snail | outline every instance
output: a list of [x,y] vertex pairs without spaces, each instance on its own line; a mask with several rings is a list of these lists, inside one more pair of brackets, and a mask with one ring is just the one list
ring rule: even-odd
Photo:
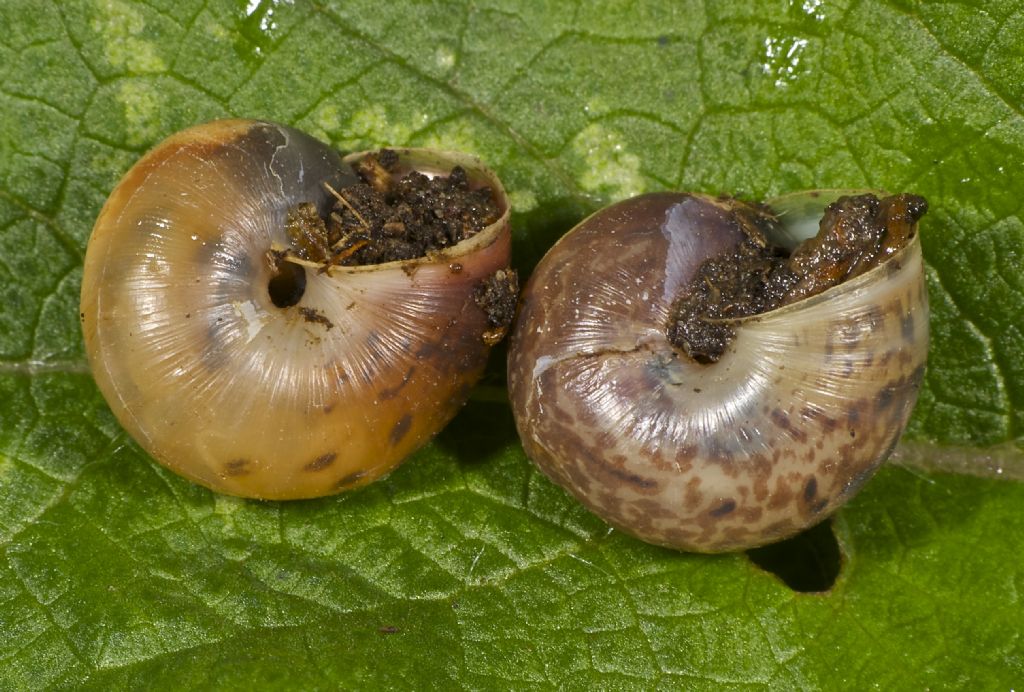
[[[528,456],[548,476],[612,526],[653,544],[695,552],[737,551],[784,539],[825,519],[859,489],[891,451],[907,423],[922,378],[927,354],[928,316],[917,222],[927,205],[911,194],[884,198],[847,191],[815,191],[785,196],[762,206],[697,194],[655,193],[629,199],[595,213],[560,239],[540,262],[523,291],[508,356],[510,394],[518,430]],[[735,259],[754,246],[770,256],[816,234],[822,238],[869,226],[894,244],[880,244],[872,261],[844,258],[842,248],[819,246],[777,258],[737,280],[742,294],[751,284],[781,286],[789,292],[759,314],[727,313],[736,301],[724,279],[735,273],[720,258]],[[800,275],[793,267],[801,263],[838,276],[814,288],[820,274]],[[715,309],[700,310],[695,295],[721,301]]]
[[292,128],[257,120],[222,120],[193,127],[168,137],[133,166],[112,192],[97,220],[87,248],[81,297],[81,321],[90,366],[98,386],[123,427],[155,460],[188,479],[224,494],[263,499],[290,499],[322,496],[361,486],[389,472],[451,419],[482,372],[490,348],[508,327],[488,311],[489,292],[514,299],[515,283],[510,271],[509,201],[497,177],[472,156],[421,149],[398,149],[389,154],[396,177],[414,169],[424,181],[461,175],[464,188],[490,198],[494,215],[478,233],[419,257],[350,266],[341,261],[367,245],[364,239],[345,248],[328,243],[323,218],[328,215],[366,221],[343,191],[360,180],[351,166],[380,165],[366,153],[342,157],[328,146]]

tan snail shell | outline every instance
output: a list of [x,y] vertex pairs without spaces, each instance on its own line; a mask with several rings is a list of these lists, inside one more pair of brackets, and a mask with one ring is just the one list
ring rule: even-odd
[[[737,336],[719,362],[702,365],[680,355],[664,336],[670,303],[705,258],[738,241],[728,199],[665,192],[630,199],[595,213],[562,238],[539,264],[524,290],[509,353],[509,383],[514,413],[525,450],[543,472],[613,526],[654,544],[701,552],[740,550],[781,539],[821,521],[855,493],[891,451],[905,426],[915,400],[926,360],[929,321],[918,236],[884,264],[815,296],[738,322]],[[783,222],[783,237],[774,241],[789,248],[815,233],[824,207],[839,195],[822,191],[789,196],[769,203]]]
[[177,473],[219,492],[257,498],[284,499],[320,496],[368,483],[386,473],[438,431],[457,411],[484,367],[488,352],[486,316],[473,299],[481,280],[508,266],[510,253],[509,204],[499,180],[474,157],[413,149],[397,149],[402,168],[443,175],[459,164],[466,169],[471,186],[491,186],[502,214],[496,223],[460,243],[419,259],[366,266],[334,267],[327,274],[305,269],[305,289],[296,305],[278,308],[267,290],[274,275],[266,259],[272,244],[288,245],[284,220],[289,206],[311,200],[323,211],[329,203],[324,181],[337,189],[356,177],[332,149],[297,130],[266,122],[230,119],[200,125],[171,136],[146,155],[122,178],[101,211],[87,249],[80,312],[87,351],[96,382],[122,425],[154,458]]

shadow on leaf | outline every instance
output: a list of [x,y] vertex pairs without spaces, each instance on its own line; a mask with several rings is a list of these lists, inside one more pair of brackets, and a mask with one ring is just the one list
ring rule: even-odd
[[747,551],[747,555],[751,562],[762,569],[775,575],[794,591],[805,593],[821,593],[831,589],[840,573],[843,561],[837,540],[833,532],[830,519],[783,541]]

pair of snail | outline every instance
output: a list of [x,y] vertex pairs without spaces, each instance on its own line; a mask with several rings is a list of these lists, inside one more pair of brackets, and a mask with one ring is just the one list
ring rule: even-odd
[[[125,429],[162,465],[217,492],[266,499],[312,498],[364,485],[390,471],[452,419],[482,372],[496,332],[479,300],[481,286],[510,267],[509,201],[497,177],[472,156],[423,150],[397,150],[400,170],[443,176],[461,166],[471,188],[490,188],[499,217],[470,238],[418,258],[321,270],[290,263],[291,297],[283,303],[269,287],[282,279],[281,263],[268,260],[271,248],[287,245],[288,210],[305,201],[327,216],[334,191],[354,182],[350,166],[366,154],[345,157],[297,130],[267,122],[232,120],[204,124],[173,135],[143,157],[122,179],[102,209],[87,248],[80,317],[96,383]],[[926,360],[928,320],[916,216],[899,218],[907,239],[871,269],[823,292],[753,316],[704,322],[727,325],[732,334],[715,362],[699,362],[666,338],[665,326],[705,259],[742,242],[751,217],[787,248],[817,232],[818,218],[839,193],[812,192],[783,197],[760,209],[722,198],[666,193],[641,196],[598,211],[561,239],[538,265],[521,298],[509,352],[509,391],[524,449],[542,470],[609,523],[648,542],[701,552],[735,551],[785,538],[824,519],[858,489],[892,450],[912,410]]]

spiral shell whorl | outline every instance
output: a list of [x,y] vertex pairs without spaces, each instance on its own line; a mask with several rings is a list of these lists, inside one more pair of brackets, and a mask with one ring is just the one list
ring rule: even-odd
[[[330,203],[323,182],[338,190],[356,179],[332,149],[293,129],[269,123],[239,120],[208,123],[172,136],[146,155],[126,176],[105,205],[90,240],[82,293],[83,331],[95,379],[122,424],[157,460],[192,480],[225,493],[270,499],[319,496],[366,483],[387,472],[439,430],[455,413],[485,365],[488,350],[480,338],[489,325],[472,298],[479,281],[509,264],[508,202],[495,177],[480,166],[471,174],[492,184],[504,212],[500,220],[471,239],[428,258],[370,266],[333,268],[328,274],[306,269],[307,284],[299,304],[285,309],[273,305],[267,286],[274,273],[266,254],[273,244],[288,246],[284,220],[291,205],[310,200],[324,212]],[[453,258],[459,258],[460,272],[450,270]]]
[[918,239],[881,267],[810,299],[743,321],[736,339],[720,362],[702,366],[678,354],[663,336],[671,300],[705,258],[739,239],[725,201],[693,195],[657,194],[629,200],[597,213],[564,237],[538,267],[524,291],[521,313],[510,349],[510,390],[526,452],[543,471],[608,522],[651,543],[712,553],[747,548],[783,538],[820,521],[852,495],[884,459],[900,435],[913,406],[925,362],[928,324]]

